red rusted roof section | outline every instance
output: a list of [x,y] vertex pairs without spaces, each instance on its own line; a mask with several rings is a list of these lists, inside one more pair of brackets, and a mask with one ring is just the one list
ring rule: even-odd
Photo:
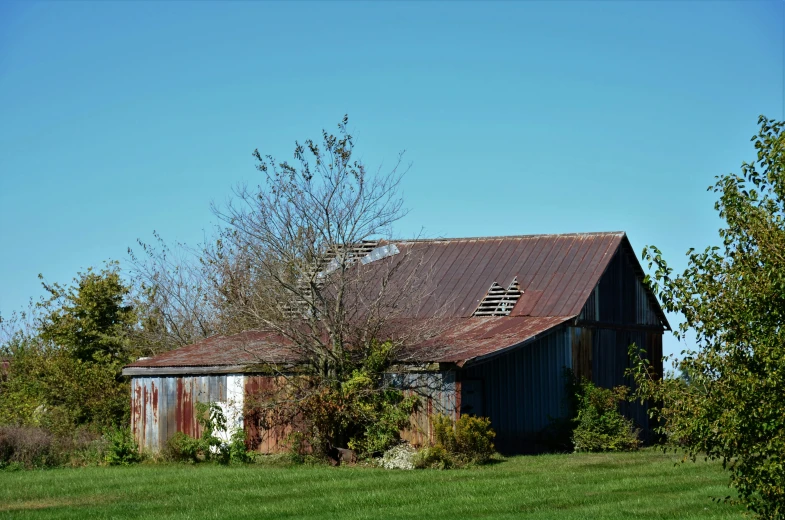
[[412,252],[423,249],[421,256],[432,272],[436,287],[422,307],[422,312],[425,317],[436,312],[454,317],[470,317],[494,281],[506,288],[516,276],[524,293],[509,316],[577,316],[625,236],[623,232],[594,233],[427,240],[395,242],[399,248],[410,248]]
[[500,352],[518,345],[550,330],[570,320],[570,317],[474,317],[452,319],[445,332],[437,337],[410,349],[405,353],[404,360],[419,362],[453,362],[461,365],[470,360]]
[[[461,364],[468,360],[494,353],[518,345],[567,321],[570,317],[475,317],[471,318],[452,318],[444,325],[442,333],[431,339],[408,349],[403,353],[401,361],[416,362],[455,362]],[[236,335],[210,337],[194,344],[150,358],[137,361],[127,366],[137,368],[192,367],[250,365],[261,363],[297,363],[297,355],[284,345],[280,338],[264,331],[247,331]]]
[[[414,320],[437,316],[450,324],[439,336],[409,350],[410,359],[426,362],[463,362],[517,345],[577,316],[625,237],[623,232],[598,233],[394,241],[401,251],[408,250],[420,270],[425,263],[433,289],[422,303]],[[129,367],[194,367],[293,362],[296,355],[268,332],[248,331],[234,336],[215,336],[186,347],[134,363]],[[472,317],[473,312],[494,282],[506,288],[516,277],[523,292],[509,316],[488,318]]]
[[226,336],[217,335],[200,341],[196,343],[146,359],[141,359],[127,366],[130,367],[192,367],[246,365],[257,363],[284,363],[291,360],[295,357],[291,350],[286,347],[280,337],[264,331],[246,331],[238,334]]

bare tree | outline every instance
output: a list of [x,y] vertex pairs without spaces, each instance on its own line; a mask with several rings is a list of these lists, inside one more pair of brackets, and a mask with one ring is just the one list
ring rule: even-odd
[[405,361],[412,348],[440,335],[445,325],[442,315],[450,302],[434,302],[430,296],[435,286],[428,256],[433,252],[414,241],[392,242],[392,226],[406,214],[398,187],[408,168],[401,153],[390,168],[369,173],[362,162],[354,158],[354,141],[343,118],[335,135],[323,131],[321,142],[295,143],[294,162],[278,162],[271,156],[253,151],[264,181],[256,187],[238,186],[228,203],[211,207],[224,226],[205,245],[193,250],[179,244],[173,252],[161,242],[156,249],[141,243],[143,255],[133,257],[140,300],[148,306],[147,343],[167,348],[217,333],[237,333],[251,330],[260,331],[266,339],[246,348],[275,380],[255,402],[260,427],[267,429],[302,424],[313,447],[317,442],[323,449],[351,444],[369,453],[382,448],[406,425],[417,401],[390,387],[390,379],[383,374],[395,363]]
[[181,347],[226,330],[215,307],[215,294],[213,266],[203,261],[199,248],[193,248],[181,243],[176,243],[172,246],[167,245],[157,232],[153,232],[155,243],[151,244],[138,240],[139,251],[128,248],[131,264],[130,275],[132,282],[134,304],[141,321],[140,326],[134,332],[134,345],[148,356]]
[[406,214],[398,187],[407,168],[402,166],[402,152],[391,169],[370,175],[362,162],[353,158],[354,143],[345,118],[338,126],[338,136],[323,132],[321,144],[309,140],[295,145],[294,164],[253,152],[265,182],[254,190],[242,185],[235,190],[235,197],[223,207],[212,206],[215,214],[229,226],[219,242],[206,254],[220,278],[222,300],[218,306],[229,321],[251,328],[267,329],[286,339],[295,354],[323,377],[336,379],[362,361],[370,345],[381,340],[392,344],[391,357],[414,341],[432,333],[435,320],[419,311],[434,286],[426,259],[416,248],[396,245],[390,241],[392,225]]

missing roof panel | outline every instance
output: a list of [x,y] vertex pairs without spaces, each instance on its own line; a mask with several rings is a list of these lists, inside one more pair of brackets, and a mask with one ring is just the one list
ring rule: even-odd
[[518,282],[516,276],[506,290],[495,281],[489,289],[472,316],[508,316],[515,305],[523,293]]

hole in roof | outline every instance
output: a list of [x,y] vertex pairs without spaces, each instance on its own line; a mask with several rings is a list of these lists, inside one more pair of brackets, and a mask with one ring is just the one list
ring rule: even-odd
[[493,283],[480,303],[472,315],[473,316],[508,316],[520,297],[524,293],[522,292],[516,276],[506,289],[501,286],[496,282]]
[[383,246],[374,248],[374,249],[360,260],[363,265],[391,256],[398,254],[400,252],[395,244],[390,244]]

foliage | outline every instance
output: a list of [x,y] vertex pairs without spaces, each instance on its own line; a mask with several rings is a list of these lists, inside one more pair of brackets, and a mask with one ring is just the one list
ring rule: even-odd
[[0,427],[0,468],[46,468],[64,466],[74,466],[97,465],[103,463],[108,444],[103,437],[84,429],[79,429],[67,435],[56,435],[45,429],[38,427],[15,427]]
[[463,415],[455,422],[444,414],[440,414],[431,417],[434,433],[434,446],[424,449],[418,461],[419,467],[430,467],[437,466],[443,469],[454,466],[485,463],[495,454],[493,440],[496,435],[488,418]]
[[389,448],[377,461],[379,466],[386,469],[397,469],[410,470],[415,469],[415,461],[417,456],[417,452],[412,446],[407,443],[402,443]]
[[118,378],[119,366],[81,361],[72,357],[64,350],[40,343],[35,338],[12,345],[7,350],[11,357],[7,380],[0,382],[0,424],[35,426],[45,427],[57,435],[66,435],[80,425],[89,425],[98,430],[127,422],[129,413],[129,384]]
[[194,438],[182,432],[177,432],[167,440],[164,456],[171,461],[196,463],[206,461],[212,461],[221,464],[254,462],[254,454],[246,451],[245,434],[241,428],[233,431],[227,443],[217,435],[221,432],[227,432],[227,419],[219,403],[212,402],[206,403],[199,401],[196,405],[196,412],[197,420],[201,427],[202,432],[200,438]]
[[180,431],[179,431],[167,439],[163,455],[165,459],[175,462],[189,462],[196,463],[200,461],[200,455],[204,450],[200,439],[195,439]]
[[785,145],[785,124],[760,116],[760,132],[752,138],[758,155],[754,162],[742,164],[741,173],[718,176],[714,185],[708,188],[720,196],[714,207],[726,224],[719,230],[720,247],[708,247],[702,252],[688,251],[688,265],[681,274],[674,274],[656,247],[645,247],[642,256],[655,271],[649,281],[668,311],[681,313],[684,320],[675,333],[680,338],[689,330],[694,331],[697,349],[685,351],[676,368],[689,377],[685,379],[659,379],[648,363],[633,352],[636,361],[633,371],[638,387],[637,397],[662,403],[662,407],[654,412],[663,432],[682,446],[693,460],[701,454],[721,461],[729,471],[731,484],[749,509],[761,518],[785,518]]
[[436,445],[424,447],[415,456],[413,462],[414,467],[418,469],[450,469],[458,465],[455,457],[443,445],[437,444]]
[[118,428],[110,431],[105,434],[109,440],[109,444],[105,458],[106,462],[110,465],[128,465],[142,461],[138,444],[136,443],[130,430],[126,428]]
[[246,434],[243,428],[237,428],[230,437],[228,445],[229,459],[231,463],[254,463],[258,458],[254,452],[247,450],[246,439]]
[[632,422],[624,417],[618,409],[618,404],[625,399],[628,392],[627,387],[617,387],[613,389],[607,389],[596,386],[588,380],[582,380],[577,395],[577,415],[572,438],[574,446],[576,452],[630,451],[639,449],[640,444],[639,431],[634,428]]
[[[298,379],[290,378],[283,387],[273,392],[250,398],[251,406],[257,410],[264,423],[259,426],[265,427],[285,421],[295,425],[296,434],[290,437],[289,443],[295,459],[303,459],[305,446],[313,457],[327,457],[332,449],[347,446],[361,457],[378,456],[400,441],[400,431],[410,427],[411,415],[419,408],[419,398],[415,395],[405,396],[401,390],[391,386],[390,379],[385,373],[391,362],[389,355],[392,349],[391,344],[373,342],[363,362],[341,380],[327,380],[314,375],[304,376]],[[270,419],[273,414],[278,418]]]
[[65,350],[75,359],[84,362],[96,362],[104,365],[123,364],[127,361],[129,346],[128,337],[137,319],[134,308],[125,301],[130,289],[121,281],[118,263],[110,262],[99,273],[90,268],[84,273],[78,273],[73,285],[65,287],[57,283],[51,284],[42,281],[43,288],[49,293],[49,298],[42,301],[39,305],[44,311],[39,330],[41,339]]
[[283,444],[286,448],[286,450],[289,460],[294,464],[304,464],[307,458],[309,450],[309,446],[305,439],[303,432],[297,431],[292,431],[285,437]]
[[32,324],[27,330],[16,330],[0,347],[3,356],[10,360],[7,375],[0,383],[0,424],[47,427],[54,435],[63,436],[86,424],[98,430],[127,423],[129,415],[129,384],[121,377],[121,367],[133,359],[128,337],[135,321],[133,308],[123,302],[129,289],[120,282],[118,265],[110,263],[100,273],[91,269],[78,275],[72,286],[64,287],[57,284],[43,284],[50,296],[34,306]]
[[0,467],[12,464],[18,464],[25,468],[48,467],[60,465],[64,462],[61,454],[57,452],[54,437],[48,432],[40,428],[5,427],[0,430]]

